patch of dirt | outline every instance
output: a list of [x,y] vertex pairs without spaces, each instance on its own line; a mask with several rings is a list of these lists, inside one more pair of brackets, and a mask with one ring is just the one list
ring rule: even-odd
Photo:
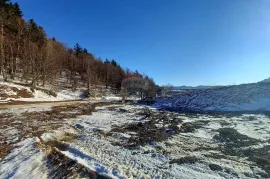
[[[57,103],[58,105],[52,107],[50,111],[30,112],[23,112],[18,115],[10,113],[5,112],[0,114],[0,129],[5,129],[9,127],[13,127],[18,131],[20,138],[15,142],[17,143],[23,138],[36,137],[40,136],[44,133],[50,131],[55,130],[61,127],[67,123],[62,119],[70,119],[70,120],[74,119],[78,116],[85,115],[91,115],[95,110],[95,106],[103,106],[113,104],[117,104],[117,102],[102,102],[93,104],[87,103],[75,103],[69,104],[68,102],[63,104]],[[13,148],[10,146],[14,143],[7,142],[7,138],[0,132],[1,152],[0,158],[5,157]],[[67,135],[61,140],[63,141],[71,139],[76,136]],[[23,101],[22,104],[26,104]],[[32,103],[35,104],[36,102]]]
[[[141,122],[137,122],[126,124],[122,126],[118,126],[113,128],[107,135],[111,135],[111,133],[116,132],[125,133],[136,132],[136,135],[132,135],[128,140],[115,144],[120,145],[128,148],[132,148],[141,145],[150,144],[157,142],[163,141],[167,139],[176,134],[181,133],[193,132],[197,129],[201,128],[207,125],[211,121],[200,120],[192,122],[184,123],[179,114],[171,112],[159,111],[154,111],[147,108],[143,108],[135,114],[142,117]],[[123,112],[127,113],[128,111],[120,109],[118,112]],[[197,115],[191,114],[186,114],[194,117]]]
[[30,98],[34,97],[32,93],[33,92],[31,92],[26,89],[20,89],[15,87],[11,87],[6,85],[0,85],[0,99],[3,100],[7,99],[8,98]]
[[222,171],[223,170],[221,166],[214,164],[209,164],[210,169],[214,171]]
[[224,146],[228,147],[237,148],[244,147],[257,144],[258,142],[262,142],[260,140],[248,137],[248,136],[241,134],[236,130],[232,128],[221,128],[219,129],[218,130],[219,134],[214,136],[214,138],[217,142],[222,143],[227,145]]
[[31,98],[35,96],[30,92],[25,89],[20,90],[16,88],[17,90],[17,98]]
[[6,144],[1,144],[0,147],[0,158],[4,158],[14,147],[5,143]]
[[199,121],[191,122],[184,123],[181,125],[180,132],[186,133],[189,132],[193,132],[197,129],[201,128],[207,125],[210,121],[206,121],[200,120]]
[[[137,146],[140,145],[150,144],[158,141],[162,141],[167,139],[173,135],[179,133],[180,131],[178,126],[177,126],[182,120],[178,118],[176,114],[172,113],[156,112],[152,111],[147,108],[145,108],[135,114],[142,116],[143,120],[140,122],[136,122],[117,127],[115,127],[106,135],[110,135],[115,132],[125,133],[136,132],[136,135],[132,135],[129,139],[121,143],[116,143],[116,145],[120,145],[128,148],[132,148]],[[128,112],[122,110],[118,112]]]
[[57,179],[64,178],[81,178],[100,179],[108,179],[109,177],[102,175],[99,174],[87,168],[73,160],[67,157],[63,154],[54,149],[49,153],[47,157],[48,163],[49,169],[48,167],[49,173],[49,178]]
[[[1,117],[0,124],[0,129],[5,129],[9,127],[12,127],[18,131],[19,139],[15,142],[11,142],[4,136],[7,135],[0,132],[0,143],[1,141],[0,150],[1,151],[0,156],[1,158],[6,156],[13,148],[11,145],[18,142],[23,138],[36,137],[41,136],[45,132],[51,131],[57,129],[61,127],[67,123],[62,119],[70,119],[75,118],[80,115],[91,115],[92,111],[94,111],[94,105],[87,103],[83,104],[76,104],[60,106],[54,106],[50,111],[32,112],[24,112],[18,115],[9,113],[1,113],[0,116]],[[62,139],[64,141],[74,137],[70,135],[66,135],[66,137]],[[75,112],[70,114],[70,111]]]
[[68,141],[75,139],[77,137],[75,134],[65,133],[60,139],[60,141],[56,141],[56,140],[44,142],[41,137],[39,137],[40,141],[37,145],[41,150],[47,154],[47,163],[49,175],[49,178],[57,179],[64,178],[80,178],[101,179],[108,179],[111,178],[97,173],[98,172],[93,171],[86,167],[80,164],[76,161],[69,158],[60,152],[63,151],[69,150],[69,144],[63,142]]
[[[40,121],[46,121],[44,122],[53,121],[58,121],[64,119],[76,118],[77,116],[82,115],[91,115],[92,111],[94,111],[94,107],[92,104],[88,103],[84,104],[76,104],[60,106],[53,106],[51,110],[50,111],[34,112],[27,112],[20,114],[25,118],[32,118],[37,119]],[[74,113],[69,113],[72,111]]]
[[[4,119],[12,117],[14,115],[11,113],[0,113],[0,119]],[[1,129],[1,125],[0,127]]]
[[268,145],[261,148],[256,149],[252,148],[250,148],[243,150],[239,150],[238,153],[237,151],[238,155],[243,155],[247,157],[248,157],[249,160],[254,162],[262,168],[266,173],[264,174],[260,174],[261,176],[266,178],[270,178],[270,145]]
[[174,159],[169,162],[171,164],[175,163],[180,165],[183,164],[195,164],[198,160],[199,162],[199,159],[193,156],[185,156],[187,157],[183,157],[178,159]]
[[262,168],[265,172],[266,173],[258,173],[261,177],[268,178],[270,178],[270,145],[267,145],[261,148],[253,148],[252,145],[255,145],[260,143],[263,142],[257,139],[251,138],[245,135],[241,134],[236,130],[231,128],[222,128],[218,130],[219,134],[213,137],[219,142],[220,142],[220,150],[224,155],[229,156],[238,156],[247,157],[248,160],[253,162],[255,163]]

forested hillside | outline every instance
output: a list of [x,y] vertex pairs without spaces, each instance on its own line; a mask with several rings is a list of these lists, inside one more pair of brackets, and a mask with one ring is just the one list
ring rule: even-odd
[[[51,38],[47,36],[46,31],[32,19],[28,20],[23,19],[23,14],[18,4],[16,3],[12,3],[8,0],[0,0],[0,23],[1,27],[0,32],[0,72],[1,78],[5,81],[10,81],[17,80],[34,88],[38,86],[45,86],[55,84],[64,75],[65,81],[73,90],[82,85],[88,88],[88,92],[92,86],[101,86],[110,87],[120,92],[121,86],[121,81],[128,76],[133,73],[129,70],[125,70],[114,60],[104,60],[96,57],[85,48],[81,47],[77,42],[73,49],[60,42],[54,37]],[[143,79],[152,80],[146,76],[142,76]]]

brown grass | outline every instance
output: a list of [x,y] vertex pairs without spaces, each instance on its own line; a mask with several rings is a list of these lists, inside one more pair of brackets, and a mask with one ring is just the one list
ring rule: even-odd
[[[91,115],[94,110],[95,110],[95,106],[102,106],[111,104],[115,104],[111,102],[104,103],[98,103],[94,104],[86,103],[74,103],[69,105],[65,104],[57,106],[53,106],[50,111],[32,112],[26,112],[19,114],[21,115],[17,115],[10,113],[0,113],[0,128],[15,127],[19,132],[20,138],[37,137],[41,136],[45,132],[52,131],[60,128],[67,123],[62,119],[70,119],[70,120],[74,119],[78,116],[83,115]],[[7,155],[12,148],[5,144],[1,144],[1,149],[0,147],[1,154],[0,156],[3,157]],[[68,141],[72,140],[77,137],[72,134],[67,134],[59,141]],[[12,123],[15,121],[20,121],[17,123]],[[1,132],[0,135],[1,138]],[[100,134],[103,135],[105,134]],[[5,143],[5,139],[4,140]]]
[[1,144],[0,147],[0,158],[4,158],[8,153],[9,155],[9,152],[15,147],[12,147],[12,146],[5,143],[6,144]]
[[[26,112],[19,114],[21,115],[17,115],[10,113],[0,113],[0,128],[4,129],[8,127],[12,127],[16,128],[19,132],[20,138],[35,137],[39,137],[45,132],[55,130],[65,125],[65,121],[62,119],[70,119],[75,118],[80,115],[91,115],[92,111],[94,110],[94,106],[90,104],[71,104],[73,105],[62,106],[58,106],[52,107],[52,111],[30,112]],[[6,139],[0,134],[0,138],[2,143],[0,146],[0,156],[1,158],[7,155],[12,149],[11,145],[7,145]],[[66,134],[60,141],[66,141],[74,139],[76,137],[71,134]],[[19,121],[18,123],[12,123],[15,121]],[[74,113],[69,113],[70,111],[74,111]]]

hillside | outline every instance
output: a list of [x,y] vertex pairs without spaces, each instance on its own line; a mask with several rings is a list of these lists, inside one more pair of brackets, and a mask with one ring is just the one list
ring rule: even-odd
[[84,93],[85,95],[85,90],[79,89],[78,90],[73,92],[72,90],[67,89],[56,92],[54,92],[50,90],[40,88],[38,89],[33,89],[29,87],[13,83],[7,82],[0,82],[0,103],[7,103],[17,101],[32,101],[30,102],[39,101],[55,101],[72,100],[76,100],[83,99]]
[[[38,90],[39,88],[52,89],[52,91],[57,92],[52,88],[60,86],[59,80],[63,80],[60,82],[66,85],[64,86],[74,92],[75,91],[84,88],[89,96],[96,96],[96,88],[103,87],[110,89],[115,93],[119,93],[121,89],[121,82],[128,77],[135,75],[140,75],[140,78],[144,78],[148,82],[154,83],[152,79],[146,75],[141,75],[137,70],[134,72],[128,69],[125,70],[115,59],[103,59],[97,56],[93,55],[94,53],[76,43],[74,47],[69,47],[62,42],[58,41],[55,37],[49,37],[46,32],[45,29],[37,24],[34,19],[25,19],[18,3],[13,3],[8,0],[0,1],[0,22],[2,25],[0,36],[0,82],[19,82],[29,87],[34,90]],[[9,95],[3,94],[4,97]]]
[[103,101],[109,101],[120,100],[121,98],[119,94],[115,94],[113,90],[104,86],[96,87],[92,87],[92,92],[96,95],[88,96],[88,92],[86,87],[81,87],[74,91],[71,89],[66,87],[62,87],[56,91],[42,88],[36,88],[34,89],[30,87],[26,86],[22,84],[9,82],[0,82],[0,104],[16,103],[25,102],[47,102],[51,101],[52,102],[61,101],[80,100]]
[[270,82],[270,77],[261,81],[262,82],[268,82],[266,83]]
[[188,90],[182,93],[180,93],[172,97],[167,97],[158,99],[154,107],[163,108],[167,108],[176,110],[180,110],[211,111],[235,111],[258,110],[265,110],[270,111],[270,83],[264,83],[260,82],[258,83],[246,84],[229,86],[219,87],[206,89]]
[[205,89],[213,87],[211,86],[200,85],[198,86],[188,86],[182,85],[184,86],[174,86],[173,89],[178,90],[194,89]]

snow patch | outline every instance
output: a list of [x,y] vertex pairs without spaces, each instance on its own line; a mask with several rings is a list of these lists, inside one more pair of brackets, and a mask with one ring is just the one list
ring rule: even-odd
[[36,177],[43,179],[48,178],[48,174],[46,166],[46,156],[36,147],[35,146],[37,139],[31,138],[22,141],[15,145],[16,148],[12,150],[10,154],[0,161],[0,178],[15,178],[13,179],[19,178],[17,179],[26,178],[38,178]]

